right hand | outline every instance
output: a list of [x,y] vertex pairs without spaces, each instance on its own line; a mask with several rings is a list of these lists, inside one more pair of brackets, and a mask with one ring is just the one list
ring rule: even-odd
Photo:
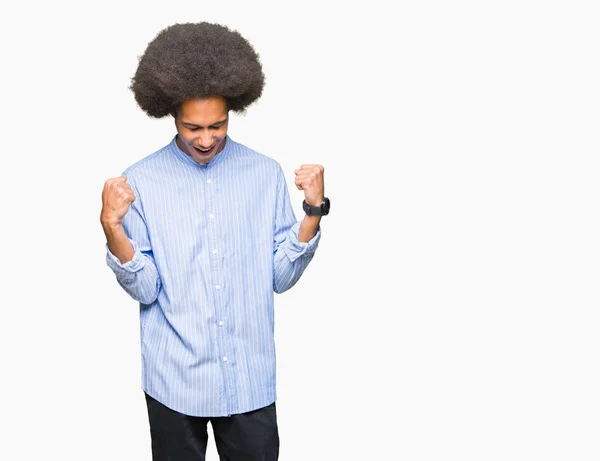
[[105,182],[102,194],[102,207],[100,220],[103,225],[117,225],[121,224],[123,218],[129,209],[130,205],[136,198],[134,193],[129,184],[126,183],[127,176],[122,176],[109,179]]

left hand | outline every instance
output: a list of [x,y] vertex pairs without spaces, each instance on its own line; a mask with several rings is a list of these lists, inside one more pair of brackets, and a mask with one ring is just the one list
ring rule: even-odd
[[305,195],[305,199],[308,205],[314,206],[318,206],[324,201],[324,168],[322,165],[314,164],[305,164],[294,171],[296,176],[295,183],[298,190],[303,190]]

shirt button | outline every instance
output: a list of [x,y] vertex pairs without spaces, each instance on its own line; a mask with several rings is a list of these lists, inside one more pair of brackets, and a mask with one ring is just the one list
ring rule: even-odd
[[208,179],[207,182],[208,184],[212,184],[212,180],[210,179]]
[[223,361],[227,362],[228,361],[228,357],[226,356],[224,356],[223,359]]
[[220,290],[221,288],[221,286],[219,285],[217,285],[215,286],[216,290]]
[[214,219],[215,217],[216,216],[212,213],[209,215],[210,219]]
[[216,249],[215,248],[212,252],[214,253],[212,254],[216,254],[214,255],[218,254],[218,250]]
[[224,322],[223,321],[219,321],[218,325],[219,324],[221,326],[225,325],[224,324]]

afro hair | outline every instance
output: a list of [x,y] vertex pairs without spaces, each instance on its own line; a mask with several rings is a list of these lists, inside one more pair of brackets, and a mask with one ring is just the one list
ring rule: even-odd
[[246,108],[260,97],[264,87],[265,79],[259,57],[250,43],[236,31],[231,30],[225,26],[206,22],[175,24],[161,30],[148,45],[144,53],[139,59],[138,67],[129,87],[133,92],[138,105],[151,117],[160,118],[174,113],[181,102],[188,99],[221,96],[226,100],[228,110],[243,113]]

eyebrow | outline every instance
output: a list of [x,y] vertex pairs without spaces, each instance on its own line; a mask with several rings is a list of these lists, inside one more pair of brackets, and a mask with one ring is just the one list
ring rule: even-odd
[[[183,121],[181,123],[187,127],[196,128],[198,128],[202,126],[191,123]],[[225,119],[215,122],[209,125],[210,126],[221,125],[227,122],[228,121],[228,117],[225,118]]]

